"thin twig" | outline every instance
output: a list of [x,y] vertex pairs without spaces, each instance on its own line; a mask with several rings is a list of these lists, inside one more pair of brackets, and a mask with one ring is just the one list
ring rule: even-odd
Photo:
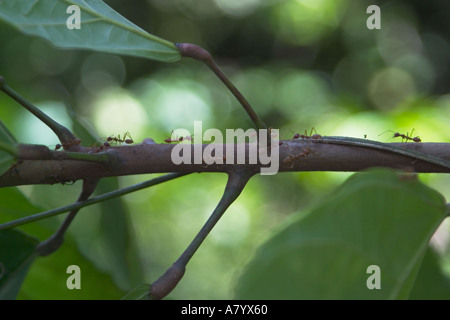
[[234,85],[214,61],[210,53],[206,50],[202,48],[197,45],[188,43],[176,43],[176,45],[184,57],[189,57],[194,59],[205,63],[217,76],[226,86],[236,98],[245,110],[253,122],[257,129],[267,129],[267,127],[260,117],[256,113],[249,103],[238,89]]
[[101,195],[90,199],[85,201],[73,203],[73,204],[58,208],[39,213],[12,221],[0,224],[0,230],[8,229],[36,221],[44,219],[73,210],[78,209],[100,202],[104,201],[130,193],[139,190],[165,182],[188,174],[189,173],[173,173],[162,176],[140,183],[134,185],[110,192]]
[[186,266],[192,257],[227,209],[238,197],[251,177],[256,173],[247,169],[240,169],[229,174],[228,181],[223,195],[220,201],[211,215],[194,239],[177,260],[161,277],[152,284],[149,295],[152,299],[158,300],[163,298],[173,290],[184,275]]
[[7,85],[5,79],[0,75],[0,89],[13,99],[16,101],[49,127],[57,136],[62,144],[70,144],[70,142],[76,139],[76,138],[69,129],[68,129],[54,120],[20,95],[17,92]]

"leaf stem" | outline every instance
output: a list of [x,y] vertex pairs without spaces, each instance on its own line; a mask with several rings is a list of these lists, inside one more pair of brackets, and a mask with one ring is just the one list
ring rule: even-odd
[[18,149],[17,145],[13,145],[0,141],[0,150],[2,150],[8,153],[14,157],[17,158],[18,154]]
[[234,85],[229,78],[228,78],[214,61],[210,53],[206,50],[194,44],[186,43],[174,43],[180,51],[183,56],[192,58],[196,60],[204,62],[217,76],[226,86],[236,98],[245,110],[253,122],[257,129],[267,129],[266,124],[262,120],[256,113],[249,103],[238,89]]
[[[62,151],[58,151],[50,150],[46,145],[41,145],[19,144],[15,156],[20,160],[68,160],[85,161],[106,163],[112,161],[113,157],[113,153],[109,152],[90,153],[82,152]],[[2,149],[2,144],[0,141],[0,149]]]
[[105,163],[111,160],[110,154],[104,153],[106,152],[91,154],[92,153],[88,153],[74,152],[65,151],[63,152],[56,152],[51,154],[53,154],[55,159],[74,160],[82,161],[101,162],[105,162]]
[[90,199],[81,202],[77,202],[69,205],[54,209],[39,213],[29,216],[12,221],[0,224],[0,230],[4,230],[51,217],[62,213],[81,208],[100,202],[104,201],[130,193],[139,190],[165,182],[188,174],[189,173],[172,173],[162,176],[137,184],[117,190],[112,191]]
[[390,152],[410,157],[430,163],[439,165],[446,168],[450,168],[450,161],[440,158],[418,152],[413,151],[404,149],[397,147],[381,142],[371,140],[348,137],[332,136],[323,136],[319,139],[313,139],[312,141],[316,143],[334,144],[341,145],[345,145],[362,147]]
[[76,138],[66,127],[65,127],[54,120],[31,103],[29,102],[14,90],[6,84],[5,79],[0,75],[0,89],[13,99],[16,101],[49,127],[57,136],[62,143],[68,143]]

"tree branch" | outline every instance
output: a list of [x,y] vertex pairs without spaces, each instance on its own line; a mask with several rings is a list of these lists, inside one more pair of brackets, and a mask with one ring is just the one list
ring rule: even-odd
[[[260,162],[250,165],[248,155],[249,145],[245,144],[245,164],[216,164],[207,165],[204,161],[200,164],[195,164],[193,155],[191,159],[191,164],[181,164],[177,165],[172,162],[171,153],[176,144],[163,144],[149,143],[146,138],[143,143],[129,146],[110,147],[110,152],[115,154],[115,166],[99,162],[67,160],[27,160],[19,161],[0,177],[0,187],[37,184],[43,184],[66,183],[82,179],[153,173],[177,172],[181,173],[202,172],[220,172],[229,173],[238,167],[246,167],[258,170],[264,166]],[[308,171],[338,171],[351,172],[363,170],[372,167],[386,167],[422,173],[450,173],[449,168],[407,156],[381,150],[355,146],[320,143],[304,140],[294,141],[285,139],[279,147],[279,172]],[[386,145],[423,154],[450,161],[450,143],[387,143]],[[226,152],[226,145],[222,145],[224,157],[228,162],[232,162]],[[83,148],[84,152],[90,151],[95,152],[94,148]],[[238,145],[234,146],[235,163],[236,159]],[[209,145],[201,145],[202,152]],[[190,145],[193,154],[194,150],[194,145]]]

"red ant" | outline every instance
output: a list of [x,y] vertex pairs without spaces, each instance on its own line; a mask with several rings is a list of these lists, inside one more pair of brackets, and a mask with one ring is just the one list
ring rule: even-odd
[[[292,139],[299,139],[297,138],[306,139],[319,139],[323,137],[319,134],[318,135],[314,127],[313,126],[309,135],[305,129],[305,133],[304,135],[302,134],[296,133],[293,137]],[[311,134],[314,132],[315,132],[315,134]]]
[[[404,138],[406,141],[411,140],[415,142],[421,142],[421,141],[420,137],[416,136],[417,137],[412,137],[408,136],[408,132],[405,136],[405,134],[401,134],[397,132],[395,132],[393,137],[395,138],[396,137],[402,137],[402,142]],[[411,134],[412,136],[412,131]]]
[[110,147],[110,144],[107,142],[102,143],[99,147],[98,143],[94,143],[94,144],[90,146],[92,148],[92,152],[95,153],[101,152],[105,150],[105,148]]
[[175,139],[167,138],[163,141],[167,143],[179,142],[183,141],[183,137],[182,137]]
[[290,169],[291,168],[292,168],[294,164],[295,160],[301,157],[305,157],[305,159],[307,155],[311,153],[311,150],[308,148],[302,150],[304,151],[297,155],[288,154],[290,155],[283,160],[283,164],[287,164],[291,163]]
[[126,134],[125,132],[122,139],[119,134],[117,137],[111,136],[110,136],[106,139],[105,146],[109,146],[109,143],[107,142],[122,143],[131,144],[134,142],[129,132],[127,130]]
[[[410,134],[410,136],[408,132],[407,131],[406,135],[398,132],[394,132],[393,138],[400,137],[402,138],[402,143],[404,139],[407,142],[409,140],[416,142],[420,142],[422,141],[419,136],[414,137],[410,137],[413,135],[414,130],[413,128]],[[388,131],[393,132],[392,130],[388,130],[382,133],[383,134]]]
[[54,151],[55,150],[59,150],[62,146],[65,149],[67,149],[75,145],[81,144],[82,140],[77,138],[65,144],[56,144]]
[[[172,143],[186,141],[191,141],[192,143],[193,139],[192,136],[187,136],[185,137],[180,137],[178,138],[179,137],[175,138],[177,139],[167,138],[163,141],[167,143]],[[172,132],[173,134],[173,131]]]

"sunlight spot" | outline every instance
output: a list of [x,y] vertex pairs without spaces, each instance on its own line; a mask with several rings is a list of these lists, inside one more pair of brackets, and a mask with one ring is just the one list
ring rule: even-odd
[[95,111],[94,117],[95,121],[95,125],[99,132],[99,136],[122,135],[128,131],[135,138],[143,134],[145,127],[149,125],[149,121],[146,114],[143,109],[142,105],[132,96],[126,91],[117,87],[106,90],[100,94],[98,100],[94,102],[93,108]]

